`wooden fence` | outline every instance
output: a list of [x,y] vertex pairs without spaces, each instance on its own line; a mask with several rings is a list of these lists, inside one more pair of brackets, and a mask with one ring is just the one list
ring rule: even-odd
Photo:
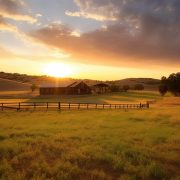
[[18,111],[19,110],[34,110],[38,109],[38,110],[42,109],[46,110],[51,109],[63,110],[64,109],[70,110],[77,109],[145,109],[149,108],[149,104],[148,102],[143,104],[144,103],[132,104],[106,104],[88,103],[71,103],[53,102],[22,102],[20,103],[0,103],[0,110],[13,109]]

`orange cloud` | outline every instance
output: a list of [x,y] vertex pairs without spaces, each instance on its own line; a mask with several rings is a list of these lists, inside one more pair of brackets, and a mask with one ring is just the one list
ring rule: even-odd
[[3,20],[2,16],[0,16],[0,30],[13,32],[17,32],[18,31],[16,27],[10,24],[6,23],[4,19]]

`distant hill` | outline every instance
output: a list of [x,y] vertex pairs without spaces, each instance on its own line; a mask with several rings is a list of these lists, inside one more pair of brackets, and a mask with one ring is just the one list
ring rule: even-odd
[[[56,83],[63,83],[73,81],[82,80],[88,84],[88,85],[92,85],[101,82],[103,82],[111,84],[120,85],[118,86],[128,85],[132,88],[137,84],[142,84],[145,88],[145,90],[157,90],[160,83],[160,80],[151,78],[129,78],[120,80],[110,81],[102,81],[86,79],[82,79],[64,78],[55,78],[43,75],[41,76],[35,76],[23,74],[16,73],[12,73],[0,72],[0,77],[1,79],[0,84],[0,88],[1,92],[3,88],[5,90],[7,89],[11,89],[11,86],[13,87],[12,89],[29,89],[29,87],[31,84],[35,84],[39,86],[43,85],[41,84]],[[4,80],[4,84],[1,83],[3,79],[7,79],[5,84],[5,80]],[[10,80],[12,81],[7,81]]]
[[27,83],[18,82],[13,80],[11,80],[0,78],[0,91],[29,91],[30,89],[30,87],[31,85]]
[[134,85],[138,84],[142,84],[145,88],[145,90],[157,90],[160,84],[160,80],[151,78],[129,78],[125,79],[113,81],[111,81],[117,85],[123,86],[124,85],[129,85],[132,89]]

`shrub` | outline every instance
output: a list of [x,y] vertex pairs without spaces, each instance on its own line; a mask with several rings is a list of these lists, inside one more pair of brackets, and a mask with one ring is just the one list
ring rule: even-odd
[[166,178],[166,174],[163,168],[159,165],[155,163],[151,163],[149,167],[148,165],[147,175],[149,179],[153,179],[156,180],[154,179],[162,180]]

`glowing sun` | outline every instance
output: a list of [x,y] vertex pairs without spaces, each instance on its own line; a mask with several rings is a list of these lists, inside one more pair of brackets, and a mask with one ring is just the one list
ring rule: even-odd
[[69,65],[61,63],[52,63],[45,65],[44,69],[44,73],[50,76],[57,77],[66,77],[72,74],[73,70],[72,69]]

